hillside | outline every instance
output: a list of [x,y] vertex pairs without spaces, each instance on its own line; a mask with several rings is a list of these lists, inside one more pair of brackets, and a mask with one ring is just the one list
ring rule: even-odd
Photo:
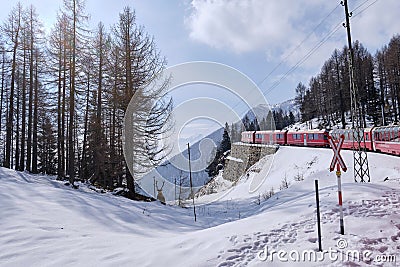
[[[245,176],[231,189],[197,199],[197,222],[193,221],[192,210],[152,203],[136,202],[109,194],[100,194],[90,190],[82,184],[77,191],[53,179],[54,177],[36,176],[0,168],[0,223],[1,227],[0,242],[0,266],[247,266],[265,266],[266,262],[261,261],[258,257],[264,249],[291,251],[316,250],[318,246],[315,225],[315,205],[314,180],[319,178],[323,250],[338,250],[337,242],[346,243],[347,247],[334,255],[345,255],[348,250],[370,251],[369,257],[398,255],[400,235],[400,171],[399,158],[380,154],[369,154],[372,182],[363,184],[352,182],[352,167],[342,175],[345,222],[345,236],[338,234],[339,226],[335,174],[327,171],[332,154],[331,150],[323,149],[281,147],[274,157],[268,156],[252,167],[249,177]],[[373,262],[365,257],[361,260],[342,258],[332,262],[326,253],[324,260],[308,263],[300,262],[298,266],[340,266],[344,264],[353,266],[369,264],[382,266],[379,262]],[[262,184],[256,192],[249,193],[253,179]],[[289,188],[279,191],[279,186],[285,176],[290,183]],[[344,151],[344,160],[351,166],[351,151]],[[262,195],[274,187],[275,194],[267,200]],[[281,265],[275,254],[274,266]],[[294,181],[295,176],[301,176],[304,181]],[[395,266],[395,263],[385,263],[383,266]],[[206,205],[198,204],[212,201]]]

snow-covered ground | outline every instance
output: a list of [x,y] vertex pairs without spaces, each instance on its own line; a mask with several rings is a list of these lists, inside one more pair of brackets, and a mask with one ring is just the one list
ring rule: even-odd
[[[345,235],[340,235],[336,175],[327,171],[333,153],[328,149],[281,147],[274,157],[268,156],[252,167],[247,175],[230,188],[230,183],[216,182],[217,193],[196,198],[197,223],[193,219],[193,210],[154,203],[135,202],[106,193],[100,194],[82,186],[76,191],[49,177],[31,175],[0,168],[0,266],[265,266],[273,261],[272,266],[290,266],[296,263],[300,266],[363,266],[367,265],[398,266],[400,259],[400,157],[368,153],[372,183],[353,183],[351,151],[343,151],[344,159],[350,169],[342,177]],[[316,210],[314,186],[314,179],[319,179],[322,238],[322,245],[325,253],[317,252]],[[311,261],[293,261],[298,255],[305,254]],[[290,183],[289,188],[280,190],[284,178]],[[362,259],[353,259],[355,250],[361,253]],[[397,263],[381,262],[392,260],[397,257]],[[271,187],[275,193],[270,197]],[[312,253],[319,257],[314,260]],[[212,201],[209,205],[200,205]]]

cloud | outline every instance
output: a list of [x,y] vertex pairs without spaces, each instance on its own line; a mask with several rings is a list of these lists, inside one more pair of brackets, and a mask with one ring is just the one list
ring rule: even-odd
[[310,31],[307,21],[302,21],[306,18],[313,19],[307,8],[315,8],[324,9],[324,5],[319,1],[292,1],[288,0],[274,1],[250,0],[239,1],[219,0],[193,0],[191,12],[186,21],[187,25],[190,30],[190,37],[194,40],[198,41],[219,49],[228,49],[236,53],[240,53],[249,52],[257,50],[272,51],[279,51],[291,45],[293,41],[300,40],[306,31]]
[[[337,1],[299,0],[295,1],[291,0],[268,1],[260,0],[243,0],[239,1],[225,0],[192,0],[189,14],[186,18],[186,25],[189,30],[191,39],[217,49],[230,51],[237,54],[242,54],[252,52],[262,52],[269,61],[279,62],[284,59],[293,66],[338,25],[344,21],[344,9]],[[367,48],[376,49],[387,43],[393,34],[398,33],[400,1],[396,0],[377,1],[373,5],[374,0],[369,0],[354,13],[356,14],[371,4],[365,11],[352,18],[352,32],[356,33],[353,39],[359,39]],[[304,63],[302,67],[310,67],[320,65],[332,52],[336,48],[341,49],[347,42],[344,28],[340,27],[335,34],[325,43]],[[316,30],[313,34],[309,36],[312,31],[333,9],[334,11]],[[350,2],[350,10],[366,1],[364,0]],[[297,47],[308,35],[309,37],[301,46]]]
[[[374,53],[376,49],[380,49],[383,45],[388,44],[389,41],[394,34],[399,34],[400,32],[399,26],[400,22],[400,18],[399,14],[400,10],[400,1],[396,0],[373,1],[371,0],[354,12],[351,24],[351,29],[354,36],[354,40],[358,39],[364,46],[368,48],[371,53]],[[369,7],[361,13],[358,13],[363,10],[363,9]],[[368,7],[371,3],[372,5]]]

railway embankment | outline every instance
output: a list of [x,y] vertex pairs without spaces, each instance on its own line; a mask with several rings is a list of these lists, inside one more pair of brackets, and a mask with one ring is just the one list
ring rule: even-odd
[[266,155],[273,154],[277,151],[278,147],[277,145],[255,144],[251,144],[238,142],[231,145],[231,151],[230,156],[227,157],[224,170],[223,177],[224,179],[235,182],[253,165]]

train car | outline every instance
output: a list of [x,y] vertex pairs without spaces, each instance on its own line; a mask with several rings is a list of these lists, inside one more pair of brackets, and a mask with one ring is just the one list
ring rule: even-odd
[[283,145],[287,144],[287,135],[288,131],[286,130],[278,130],[274,131],[275,144]]
[[[353,144],[353,130],[351,129],[335,129],[330,132],[331,137],[337,140],[339,139],[340,135],[344,134],[344,141],[342,147],[344,149],[352,149],[355,144],[354,142]],[[364,135],[365,144],[361,142],[361,147],[366,148],[366,150],[372,151],[373,150],[373,146],[372,131],[374,128],[366,128],[361,130],[363,135]]]
[[256,131],[245,131],[241,133],[241,142],[246,143],[255,143],[255,141]]
[[260,144],[278,144],[282,145],[286,144],[286,135],[287,131],[283,131],[279,130],[276,131],[268,130],[266,131],[257,131],[255,135],[255,143]]
[[400,126],[385,126],[383,127],[378,127],[374,128],[372,132],[373,136],[373,143],[374,145],[373,150],[377,152],[381,152],[396,155],[400,155]]
[[314,147],[327,147],[329,146],[328,139],[328,131],[326,130],[304,130],[302,131],[288,131],[287,134],[287,145],[309,146]]
[[241,141],[245,143],[266,144],[278,144],[282,145],[286,144],[287,140],[287,134],[286,136],[287,131],[283,131],[279,130],[273,131],[269,130],[267,131],[250,131],[242,132],[242,136]]

